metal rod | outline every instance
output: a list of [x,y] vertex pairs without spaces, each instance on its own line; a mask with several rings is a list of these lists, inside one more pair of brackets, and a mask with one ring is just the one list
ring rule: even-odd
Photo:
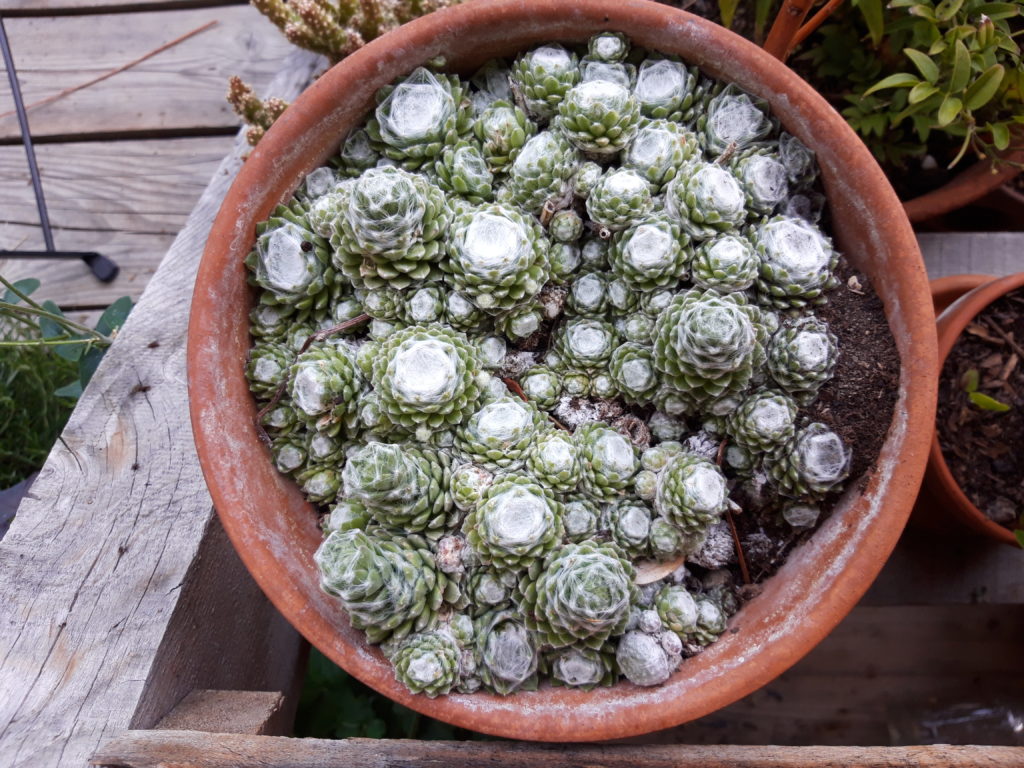
[[55,248],[43,194],[42,186],[30,133],[27,117],[8,39],[4,25],[2,16],[0,16],[0,45],[9,81],[25,149],[45,243],[48,251],[54,251]]

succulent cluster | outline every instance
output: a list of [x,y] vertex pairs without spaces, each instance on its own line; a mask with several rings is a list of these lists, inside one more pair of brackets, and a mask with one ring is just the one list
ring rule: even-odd
[[[428,696],[484,689],[504,694],[549,682],[588,689],[624,678],[638,685],[656,685],[721,634],[738,604],[730,578],[731,540],[720,535],[736,489],[750,482],[773,490],[770,513],[800,529],[813,526],[821,500],[845,480],[850,451],[834,431],[801,415],[836,367],[837,340],[813,310],[827,300],[838,256],[816,224],[815,164],[809,151],[777,126],[760,101],[670,57],[638,49],[619,33],[602,33],[582,49],[544,44],[508,62],[492,61],[469,80],[422,67],[380,93],[378,107],[260,228],[247,264],[259,297],[250,317],[254,343],[246,369],[275,462],[320,508],[327,537],[315,555],[323,587],[393,662],[397,679]],[[648,582],[636,575],[660,560],[671,574]]]

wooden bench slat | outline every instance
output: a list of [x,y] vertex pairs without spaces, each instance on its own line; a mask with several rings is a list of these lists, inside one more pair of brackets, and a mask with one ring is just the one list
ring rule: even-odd
[[[214,19],[219,23],[132,68],[57,101],[29,110],[29,123],[34,137],[101,134],[107,137],[149,131],[231,130],[240,123],[225,99],[229,75],[240,74],[262,92],[293,47],[272,24],[249,5],[183,10],[78,16],[12,18],[5,22],[25,101],[27,105],[107,73]],[[0,118],[0,140],[16,141],[20,135],[15,114]],[[0,79],[0,114],[14,109],[6,78]]]
[[348,768],[389,768],[396,766],[463,768],[486,766],[509,768],[573,768],[584,766],[607,768],[808,768],[826,766],[850,768],[888,768],[916,766],[920,768],[1019,767],[1024,759],[1024,748],[963,746],[870,747],[686,746],[647,746],[543,745],[523,743],[351,739],[339,741],[183,731],[132,731],[103,746],[93,757],[93,764],[126,768],[257,768],[323,768],[341,766]]

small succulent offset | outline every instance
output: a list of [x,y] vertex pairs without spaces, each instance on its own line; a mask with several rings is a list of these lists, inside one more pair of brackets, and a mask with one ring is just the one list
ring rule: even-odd
[[[378,107],[263,225],[247,263],[259,300],[250,317],[254,344],[245,368],[275,464],[320,508],[326,537],[315,556],[323,586],[371,643],[379,643],[405,687],[429,697],[485,690],[505,695],[547,682],[584,689],[626,681],[655,686],[720,635],[739,604],[729,581],[701,580],[717,556],[734,485],[759,479],[775,491],[763,511],[801,531],[814,528],[824,501],[847,477],[850,451],[832,427],[802,414],[835,371],[839,345],[826,323],[813,314],[834,286],[838,254],[816,224],[791,214],[793,193],[808,194],[816,174],[812,152],[777,127],[762,102],[673,59],[640,50],[619,33],[601,33],[584,49],[551,44],[522,53],[514,62],[491,61],[467,81],[423,66],[378,94]],[[687,565],[643,588],[637,576],[646,561]]]

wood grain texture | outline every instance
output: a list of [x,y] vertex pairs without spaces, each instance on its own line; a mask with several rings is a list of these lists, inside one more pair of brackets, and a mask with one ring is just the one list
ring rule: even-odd
[[[43,282],[38,297],[54,299],[65,308],[105,306],[124,294],[137,300],[225,155],[233,150],[234,140],[231,136],[158,140],[135,140],[44,145],[37,147],[37,157],[57,248],[95,250],[114,260],[122,270],[111,284],[101,284],[81,261],[52,261],[0,260],[0,272],[9,278],[36,277]],[[0,146],[0,211],[4,211],[0,229],[0,249],[44,249],[44,243],[22,146]]]
[[[195,271],[214,214],[246,147],[240,140],[217,173],[98,370],[0,546],[0,746],[0,766],[81,766],[104,740],[132,725],[150,727],[193,687],[225,687],[202,678],[224,667],[226,676],[251,668],[256,678],[275,658],[245,658],[273,647],[255,639],[252,624],[260,610],[247,606],[242,623],[230,621],[241,594],[251,601],[255,587],[236,592],[216,578],[218,564],[233,572],[224,541],[203,542],[218,530],[193,446],[187,411],[184,359],[186,326]],[[311,75],[311,56],[292,56],[274,90],[284,98],[294,97]],[[219,657],[197,661],[194,654],[212,639]],[[154,690],[178,678],[184,690]]]
[[920,233],[918,239],[930,279],[956,274],[989,274],[1000,276],[1024,270],[1024,232],[949,233]]
[[[232,129],[240,123],[225,100],[228,76],[239,73],[262,93],[292,47],[269,21],[248,5],[183,10],[77,16],[15,18],[5,22],[25,101],[29,105],[117,68],[182,35],[214,20],[217,25],[115,76],[49,104],[29,109],[29,124],[34,137],[103,135],[108,137],[139,132]],[[0,142],[21,140],[15,114],[0,118]],[[0,82],[0,114],[14,109],[5,76]]]
[[196,8],[237,4],[242,4],[245,0],[3,0],[0,6],[5,14],[10,16],[47,15],[70,13],[92,14],[99,12],[134,10],[172,10],[186,8]]
[[260,735],[286,735],[290,733],[291,721],[283,716],[286,709],[286,698],[282,693],[274,691],[251,691],[194,689],[154,726],[156,730],[183,730]]
[[324,768],[335,765],[350,768],[391,768],[398,766],[461,768],[488,766],[511,768],[567,768],[581,766],[608,768],[804,768],[834,766],[849,768],[879,768],[902,767],[941,768],[1018,767],[1024,759],[1024,748],[932,746],[902,748],[734,746],[705,747],[546,745],[500,742],[489,743],[354,739],[338,741],[176,731],[132,731],[105,746],[93,756],[93,764],[129,768],[228,768]]

